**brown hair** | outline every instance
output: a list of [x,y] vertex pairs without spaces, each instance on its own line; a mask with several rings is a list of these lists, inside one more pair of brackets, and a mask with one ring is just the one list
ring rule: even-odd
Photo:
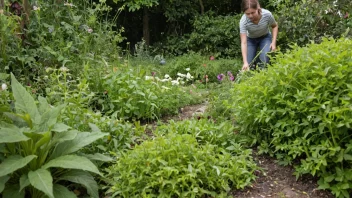
[[241,5],[243,13],[244,12],[248,9],[250,8],[255,9],[259,9],[260,11],[260,5],[258,1],[259,0],[242,0],[242,5]]

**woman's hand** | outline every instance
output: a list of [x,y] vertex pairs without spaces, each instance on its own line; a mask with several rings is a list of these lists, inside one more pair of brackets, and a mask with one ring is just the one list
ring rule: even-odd
[[271,51],[275,51],[276,49],[276,43],[271,43],[270,47]]
[[248,63],[244,63],[242,69],[242,70],[246,71],[249,70],[249,64]]

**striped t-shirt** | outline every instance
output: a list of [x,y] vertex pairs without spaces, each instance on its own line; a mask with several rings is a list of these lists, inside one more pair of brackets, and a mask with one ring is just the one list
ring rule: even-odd
[[269,33],[269,27],[276,23],[276,22],[271,12],[267,10],[262,8],[261,18],[258,24],[254,24],[245,14],[243,15],[240,21],[240,33],[246,33],[249,38],[257,38],[265,35]]

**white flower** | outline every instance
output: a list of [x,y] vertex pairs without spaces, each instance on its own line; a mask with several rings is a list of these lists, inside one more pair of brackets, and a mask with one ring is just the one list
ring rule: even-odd
[[186,75],[181,73],[177,73],[178,76],[182,77],[186,77]]
[[65,72],[69,71],[69,69],[67,67],[63,66],[60,68],[60,71]]
[[40,10],[40,8],[36,6],[33,6],[33,10],[35,11]]
[[193,77],[194,76],[190,76],[192,75],[188,72],[186,76],[187,79],[192,79]]
[[152,80],[154,78],[150,76],[145,76],[145,80]]
[[166,82],[172,79],[163,79],[159,81],[162,82]]
[[179,82],[177,80],[173,80],[172,82],[171,80],[172,85],[179,85]]
[[190,68],[187,68],[184,70],[189,71],[190,71]]
[[167,79],[171,77],[167,74],[165,74],[164,78]]
[[171,88],[164,86],[160,87],[163,89],[169,90]]
[[65,2],[64,5],[66,6],[73,7],[76,6],[71,3]]
[[93,29],[89,28],[87,30],[88,33],[92,33],[93,31]]
[[4,82],[1,87],[3,89],[1,90],[6,90],[7,88],[7,86]]

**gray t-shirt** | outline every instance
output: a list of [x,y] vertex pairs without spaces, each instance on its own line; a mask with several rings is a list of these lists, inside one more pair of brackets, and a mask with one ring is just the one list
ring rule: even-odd
[[276,23],[276,22],[271,12],[267,10],[262,8],[262,16],[258,24],[254,24],[245,14],[243,15],[240,21],[240,33],[246,33],[249,38],[257,38],[265,35],[269,33],[269,27]]

